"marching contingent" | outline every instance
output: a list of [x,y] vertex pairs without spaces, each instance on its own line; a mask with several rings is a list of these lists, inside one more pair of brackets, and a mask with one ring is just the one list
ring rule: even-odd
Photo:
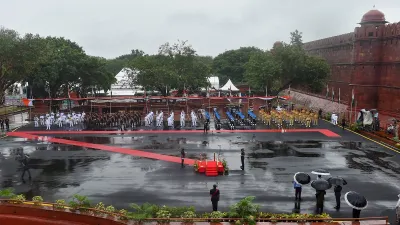
[[69,114],[59,113],[53,113],[52,111],[52,113],[44,115],[40,115],[39,117],[35,114],[34,121],[34,126],[37,127],[42,126],[46,126],[46,130],[50,130],[53,125],[55,125],[59,127],[60,128],[64,126],[65,125],[69,125],[69,127],[73,127],[83,122],[85,118],[85,112],[79,113],[72,112],[72,114],[68,113]]
[[285,127],[293,128],[296,123],[307,128],[311,128],[311,125],[317,126],[318,124],[319,115],[311,110],[303,110],[305,109],[288,111],[278,108],[275,110],[271,110],[270,112],[260,111],[260,115],[262,122],[268,126],[272,126],[272,123],[276,125],[279,129],[283,129]]

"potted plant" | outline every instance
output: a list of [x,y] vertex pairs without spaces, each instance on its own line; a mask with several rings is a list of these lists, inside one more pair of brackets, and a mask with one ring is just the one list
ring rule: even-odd
[[190,225],[188,224],[193,224],[194,220],[193,219],[197,217],[196,213],[193,211],[187,211],[183,213],[181,217],[181,218],[186,219],[183,222],[183,224]]
[[33,202],[35,206],[42,206],[43,202],[43,198],[40,196],[34,196],[32,199]]
[[63,199],[59,199],[58,201],[57,199],[54,205],[54,207],[57,211],[58,210],[64,211],[66,207],[67,204],[65,200]]

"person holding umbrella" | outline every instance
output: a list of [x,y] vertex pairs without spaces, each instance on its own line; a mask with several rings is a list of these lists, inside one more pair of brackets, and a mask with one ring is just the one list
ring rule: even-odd
[[336,206],[334,208],[338,210],[340,209],[340,200],[342,188],[342,185],[346,185],[347,183],[343,178],[339,177],[332,177],[328,179],[328,181],[331,185],[335,185],[334,190],[336,201]]
[[296,202],[297,200],[301,201],[302,184],[303,185],[310,184],[311,178],[307,173],[299,172],[294,175],[294,183],[293,181],[295,192],[295,198]]
[[317,175],[317,180],[322,179],[322,176],[330,176],[330,174],[327,170],[321,169],[317,169],[315,170],[314,170],[310,173]]
[[322,213],[323,211],[324,195],[325,197],[326,191],[326,190],[330,189],[332,186],[328,181],[323,179],[319,179],[312,182],[311,185],[316,191],[317,208],[316,210],[318,214]]
[[356,192],[350,191],[351,192],[347,192],[344,197],[346,202],[349,206],[353,208],[353,212],[352,214],[353,218],[360,218],[360,214],[363,209],[367,208],[368,202],[365,197],[360,194]]

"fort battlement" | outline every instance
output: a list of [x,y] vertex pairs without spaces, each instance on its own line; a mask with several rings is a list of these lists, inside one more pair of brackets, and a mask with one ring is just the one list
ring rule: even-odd
[[[303,45],[308,54],[318,56],[327,60],[331,68],[331,74],[327,84],[331,95],[333,89],[337,94],[340,88],[342,100],[351,102],[351,95],[353,88],[357,102],[359,107],[368,108],[377,108],[382,113],[394,116],[400,116],[400,53],[400,22],[388,24],[383,13],[375,9],[369,11],[363,16],[359,26],[355,28],[353,32],[308,42]],[[326,91],[325,89],[320,93],[313,93],[325,96]]]
[[310,51],[318,49],[335,47],[343,45],[352,45],[354,40],[354,33],[352,32],[336,36],[326,38],[314,41],[308,42],[304,44],[304,48],[306,51]]

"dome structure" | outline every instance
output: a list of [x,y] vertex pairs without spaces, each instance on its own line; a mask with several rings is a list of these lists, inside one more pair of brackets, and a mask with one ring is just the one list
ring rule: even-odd
[[381,11],[374,9],[373,9],[364,14],[360,23],[361,24],[383,24],[387,23],[384,13],[381,12]]
[[282,46],[283,45],[282,42],[278,41],[276,41],[273,46],[274,47]]

